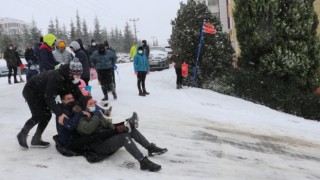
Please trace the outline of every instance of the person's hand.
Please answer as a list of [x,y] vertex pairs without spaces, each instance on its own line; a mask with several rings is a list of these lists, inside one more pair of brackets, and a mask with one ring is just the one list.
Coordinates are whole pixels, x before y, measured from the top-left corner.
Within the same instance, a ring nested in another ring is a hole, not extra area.
[[63,114],[59,116],[58,120],[59,124],[63,125],[65,118],[70,119],[64,114]]
[[125,126],[123,125],[119,125],[115,127],[117,132],[120,133],[125,132],[127,130]]
[[138,74],[138,72],[135,72],[136,77]]
[[88,117],[89,119],[91,116],[91,114],[90,113],[86,111],[82,111],[84,115]]
[[147,74],[150,74],[150,71],[148,69]]

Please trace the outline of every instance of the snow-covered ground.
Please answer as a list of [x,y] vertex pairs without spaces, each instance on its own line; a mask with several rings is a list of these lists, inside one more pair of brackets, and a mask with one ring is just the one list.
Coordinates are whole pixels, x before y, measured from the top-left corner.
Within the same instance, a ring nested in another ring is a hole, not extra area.
[[[0,179],[95,179],[237,179],[320,179],[320,123],[275,111],[270,108],[207,90],[185,87],[181,90],[175,89],[175,73],[173,68],[158,72],[152,72],[147,77],[146,84],[147,90],[152,94],[146,97],[139,97],[136,85],[136,78],[133,72],[132,63],[118,64],[120,77],[116,75],[118,100],[109,100],[113,107],[113,116],[114,122],[119,122],[132,115],[132,111],[137,111],[140,118],[139,129],[151,142],[155,142],[158,146],[168,148],[168,152],[160,156],[150,157],[151,160],[162,165],[162,170],[156,173],[139,170],[139,163],[123,148],[100,163],[90,164],[82,157],[64,157],[56,151],[52,137],[56,133],[54,116],[43,135],[43,139],[51,142],[52,146],[46,149],[31,149],[24,151],[19,148],[16,139],[16,135],[30,116],[30,112],[21,93],[24,83],[8,85],[6,77],[0,78],[0,108],[1,112],[0,131],[2,135],[0,139]],[[92,81],[93,91],[93,97],[99,100],[102,98],[102,93],[97,81]],[[139,145],[139,149],[145,154],[148,152]],[[29,134],[29,144],[35,128]]]

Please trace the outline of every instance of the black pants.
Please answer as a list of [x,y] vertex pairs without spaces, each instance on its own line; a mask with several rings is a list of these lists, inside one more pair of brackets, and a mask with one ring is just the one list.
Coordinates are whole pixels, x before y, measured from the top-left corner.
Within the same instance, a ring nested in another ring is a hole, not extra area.
[[11,80],[12,72],[13,70],[14,81],[17,82],[16,75],[17,77],[17,67],[8,67],[9,72],[8,75],[8,80],[10,81]]
[[115,91],[115,87],[113,77],[113,68],[109,69],[97,69],[98,79],[100,82],[102,90],[105,96],[107,96],[107,93],[110,92]]
[[52,116],[51,109],[47,106],[44,95],[39,94],[34,92],[34,89],[25,86],[23,90],[23,95],[27,102],[32,115],[30,119],[29,118],[22,129],[27,135],[31,129],[36,125],[38,124],[38,126],[36,132],[34,136],[38,137],[42,137],[41,136],[48,124]]
[[140,162],[144,156],[141,152],[137,147],[135,143],[132,139],[133,139],[140,144],[145,148],[149,147],[151,145],[150,144],[146,138],[136,129],[132,129],[131,133],[127,133],[117,134],[107,139],[100,143],[95,143],[92,148],[96,153],[103,154],[111,154],[115,152],[119,149],[124,146],[127,151],[136,159]]
[[137,80],[137,86],[140,91],[141,89],[141,85],[142,87],[143,90],[147,89],[145,87],[145,81],[147,72],[145,71],[138,71]]
[[182,81],[183,79],[182,75],[181,68],[175,68],[176,74],[177,75],[177,79],[176,84],[178,85],[182,85]]

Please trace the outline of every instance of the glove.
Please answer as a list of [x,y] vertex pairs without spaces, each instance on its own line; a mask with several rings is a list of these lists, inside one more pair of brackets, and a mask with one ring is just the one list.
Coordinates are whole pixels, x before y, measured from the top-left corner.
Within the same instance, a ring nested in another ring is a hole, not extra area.
[[135,72],[135,75],[138,75],[138,72]]
[[115,65],[113,65],[113,69],[116,70],[117,68],[117,66]]
[[147,71],[147,74],[150,74],[150,71]]

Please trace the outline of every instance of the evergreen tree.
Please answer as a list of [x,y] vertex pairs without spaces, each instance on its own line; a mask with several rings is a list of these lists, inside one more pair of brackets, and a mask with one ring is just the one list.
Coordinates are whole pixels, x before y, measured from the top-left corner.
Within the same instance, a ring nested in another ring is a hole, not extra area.
[[119,34],[118,45],[119,43],[118,48],[118,50],[116,51],[121,52],[126,52],[124,50],[124,46],[123,41],[124,43],[124,37],[122,32],[120,29]]
[[105,40],[109,41],[108,35],[106,27],[104,27],[101,31],[101,36],[102,42],[107,41]]
[[123,46],[123,52],[129,52],[132,45],[133,45],[134,41],[134,35],[130,28],[129,24],[127,21],[124,29]]
[[318,25],[317,15],[314,10],[313,5],[314,0],[285,0],[267,0],[263,1],[249,0],[236,0],[234,15],[238,41],[241,48],[241,55],[240,64],[245,68],[252,66],[257,70],[266,74],[276,76],[285,81],[294,81],[300,86],[313,90],[314,86],[318,84],[317,70],[319,69],[319,51],[316,34],[316,29]]
[[232,56],[234,52],[229,39],[228,34],[222,32],[221,24],[217,17],[213,16],[204,3],[197,3],[193,0],[189,0],[187,4],[181,3],[176,18],[172,22],[172,35],[169,43],[174,51],[178,51],[184,58],[189,65],[189,69],[190,75],[187,79],[190,84],[193,74],[193,70],[195,66],[199,40],[204,19],[209,23],[213,24],[217,32],[215,35],[205,34],[204,37],[200,56],[198,64],[197,81],[197,85],[202,88],[206,84],[223,75],[228,68],[231,68]]
[[50,33],[56,35],[56,31],[54,23],[52,19],[51,18],[48,28],[48,33]]
[[71,20],[70,27],[70,31],[69,42],[75,41],[76,39],[76,29],[74,25],[73,20]]
[[78,11],[76,13],[76,39],[82,38],[81,22],[81,21]]
[[55,22],[55,28],[56,34],[55,35],[58,39],[62,39],[66,41],[68,39],[64,39],[65,35],[64,37],[65,34],[62,33],[62,30],[59,23],[58,17],[56,17]]
[[82,40],[84,45],[89,45],[90,43],[90,35],[88,31],[88,27],[85,19],[83,19],[82,28]]
[[97,16],[96,16],[94,20],[94,25],[95,29],[94,27],[93,38],[98,43],[103,43],[103,39],[101,37],[100,24],[98,19]]
[[34,19],[32,19],[30,30],[31,40],[34,44],[38,43],[40,38],[42,35],[41,30],[38,29],[40,28],[38,28]]

